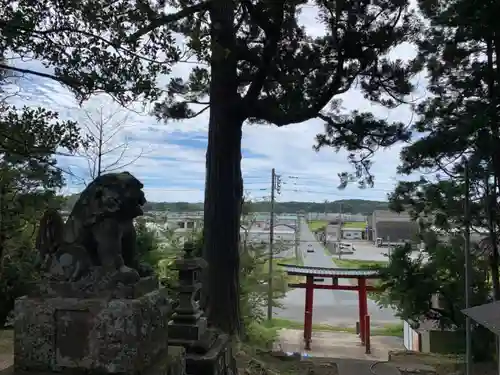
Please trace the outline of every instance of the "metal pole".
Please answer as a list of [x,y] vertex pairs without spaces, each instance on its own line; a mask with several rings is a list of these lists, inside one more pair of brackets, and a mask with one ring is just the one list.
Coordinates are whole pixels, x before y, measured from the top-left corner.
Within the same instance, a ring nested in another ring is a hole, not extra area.
[[[470,200],[470,191],[469,168],[468,162],[465,158],[465,162],[464,166],[465,170],[464,176],[465,182],[464,217],[465,231],[464,229],[465,250],[465,307],[466,309],[470,307],[470,273],[471,269],[470,260],[470,214],[469,210]],[[466,344],[466,375],[471,375],[472,357],[471,342],[472,344],[471,329],[471,322],[470,317],[466,316],[465,322]]]
[[387,241],[388,249],[388,255],[390,259],[391,256],[391,249],[390,236],[387,236],[386,241]]
[[301,217],[298,211],[297,214],[296,218],[295,235],[295,252],[296,262],[298,263],[300,262],[299,255],[300,235],[300,223]]
[[[340,249],[340,245],[342,234],[342,204],[340,201],[339,206],[339,218],[337,236],[337,248]],[[340,253],[339,256],[340,258]]]
[[267,317],[270,322],[272,320],[273,312],[272,306],[273,296],[273,287],[272,283],[273,273],[273,253],[274,231],[274,203],[275,197],[276,177],[275,170],[273,167],[272,171],[271,188],[271,198],[270,221],[270,225],[269,248],[269,268],[268,291],[268,306]]

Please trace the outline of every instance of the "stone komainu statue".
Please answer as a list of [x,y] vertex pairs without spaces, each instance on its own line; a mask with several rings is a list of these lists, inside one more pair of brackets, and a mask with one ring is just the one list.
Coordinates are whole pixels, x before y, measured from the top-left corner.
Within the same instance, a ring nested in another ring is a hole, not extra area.
[[36,242],[40,257],[42,270],[48,279],[61,282],[77,282],[84,280],[91,282],[97,279],[123,283],[128,285],[136,283],[141,277],[150,276],[152,269],[139,263],[135,249],[136,237],[133,219],[143,214],[142,207],[146,201],[142,190],[143,184],[128,172],[104,174],[98,177],[82,192],[65,224],[60,214],[55,210],[48,210],[42,218]]

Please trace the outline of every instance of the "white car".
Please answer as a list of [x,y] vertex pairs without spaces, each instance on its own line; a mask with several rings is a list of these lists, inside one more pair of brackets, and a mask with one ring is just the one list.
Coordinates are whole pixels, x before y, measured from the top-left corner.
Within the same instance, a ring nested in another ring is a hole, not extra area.
[[355,247],[352,244],[348,243],[340,243],[339,246],[341,250],[351,251],[355,251]]

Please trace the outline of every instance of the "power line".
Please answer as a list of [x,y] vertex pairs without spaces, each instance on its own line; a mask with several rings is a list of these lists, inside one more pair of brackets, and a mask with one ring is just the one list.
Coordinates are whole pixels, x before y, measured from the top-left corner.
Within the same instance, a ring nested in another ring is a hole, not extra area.
[[[200,187],[198,188],[186,188],[178,189],[162,188],[158,188],[158,190],[167,191],[181,191],[179,192],[188,191],[199,191],[201,192],[205,190],[205,188],[204,187]],[[267,191],[270,189],[268,188],[254,188],[252,189],[246,189],[244,190],[253,191]]]
[[[371,196],[365,195],[361,195],[356,192],[353,192],[349,194],[342,194],[337,192],[331,191],[322,191],[304,190],[294,189],[292,190],[285,190],[285,192],[290,193],[290,192],[295,193],[314,194],[331,197],[335,198],[358,199],[366,199],[373,200],[374,198],[372,194]],[[393,190],[381,190],[377,191],[377,190],[366,189],[367,191],[391,193]]]

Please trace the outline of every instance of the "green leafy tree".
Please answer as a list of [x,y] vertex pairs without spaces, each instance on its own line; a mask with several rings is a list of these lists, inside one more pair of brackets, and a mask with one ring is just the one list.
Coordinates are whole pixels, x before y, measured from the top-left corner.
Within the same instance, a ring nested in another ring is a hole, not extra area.
[[[179,2],[172,0],[166,2],[93,0],[83,2],[35,1],[21,0],[15,3],[3,0],[0,20],[3,46],[16,55],[42,60],[54,69],[53,75],[0,64],[3,68],[52,78],[70,87],[81,101],[96,91],[105,91],[124,103],[139,98],[149,102],[158,101],[154,113],[164,120],[192,118],[210,108],[205,205],[204,256],[211,266],[206,285],[211,323],[227,332],[235,333],[240,325],[239,290],[239,224],[243,187],[241,171],[241,148],[242,126],[245,121],[262,122],[283,126],[317,118],[324,120],[326,133],[318,137],[318,146],[347,147],[351,154],[350,159],[357,167],[355,176],[341,175],[343,185],[354,177],[363,178],[370,165],[368,157],[377,146],[388,146],[407,135],[403,124],[390,124],[376,119],[369,113],[341,113],[340,101],[332,99],[358,85],[368,99],[392,108],[413,88],[408,82],[410,70],[403,61],[392,61],[384,57],[394,47],[413,38],[415,24],[408,9],[409,1],[315,1],[320,21],[327,31],[323,37],[310,37],[298,22],[298,14],[307,1],[212,0]],[[166,88],[157,85],[159,74],[169,74],[172,65],[182,61],[186,55],[196,62],[187,81],[173,77]],[[183,54],[175,39],[175,32],[185,37]],[[167,14],[165,8],[176,8],[175,12]],[[356,150],[363,150],[360,156],[356,157]],[[368,174],[368,184],[374,182]]]
[[0,209],[2,213],[0,220],[0,259],[2,254],[2,240],[8,234],[28,223],[33,224],[39,217],[41,211],[47,207],[48,202],[60,203],[55,198],[55,192],[63,186],[63,171],[58,167],[55,157],[58,148],[63,148],[71,152],[79,146],[79,132],[75,123],[57,121],[57,114],[40,108],[33,109],[25,107],[21,110],[5,105],[0,115]]
[[[464,294],[465,276],[463,270],[464,261],[463,236],[454,236],[448,241],[444,242],[438,240],[436,235],[429,232],[426,236],[426,249],[420,253],[418,257],[412,257],[412,246],[403,246],[395,248],[391,253],[388,265],[382,269],[382,285],[385,289],[378,298],[379,303],[383,305],[390,305],[396,309],[401,318],[418,325],[422,318],[437,320],[442,327],[451,328],[464,327],[465,316],[459,311],[465,307]],[[474,261],[472,276],[473,300],[472,305],[484,303],[488,300],[489,292],[487,264],[484,259],[477,257]],[[439,296],[441,300],[440,307],[432,307],[432,296]]]
[[78,132],[72,123],[56,122],[56,114],[40,109],[25,108],[19,112],[11,106],[0,114],[0,144],[3,148],[0,152],[0,299],[0,325],[3,326],[7,314],[13,307],[14,300],[25,292],[26,288],[36,275],[34,268],[35,264],[34,237],[37,224],[44,210],[50,207],[57,208],[62,201],[56,197],[56,190],[63,186],[63,172],[58,168],[54,155],[59,146],[73,151],[77,146]]
[[[263,326],[268,299],[268,286],[269,274],[268,270],[269,248],[266,244],[252,242],[250,236],[243,235],[241,239],[240,248],[241,265],[240,272],[241,291],[239,296],[242,314],[243,339],[259,344],[269,344],[268,340],[275,339],[274,330],[258,328]],[[173,261],[183,253],[184,241],[180,241],[180,234],[170,230],[155,232],[145,225],[145,220],[137,220],[137,244],[146,254],[152,251],[157,255],[150,264],[156,270],[163,285],[169,289],[175,301],[175,288],[178,276],[176,272],[172,269]],[[273,271],[273,306],[279,307],[279,299],[283,298],[287,289],[287,282],[285,272],[275,267]],[[203,231],[195,231],[189,234],[188,239],[194,249],[194,255],[201,257],[203,250]],[[275,246],[275,253],[277,254],[284,250],[284,244],[277,242]],[[250,230],[253,223],[252,219],[247,217],[242,220]],[[243,211],[249,213],[250,201],[244,204]]]
[[[393,207],[399,210],[406,208],[412,210],[415,217],[426,217],[422,224],[433,224],[440,229],[446,230],[463,228],[466,218],[479,228],[487,228],[489,232],[490,254],[490,269],[495,297],[500,298],[498,235],[500,220],[498,201],[500,174],[500,158],[498,151],[500,145],[499,120],[500,67],[497,57],[500,53],[497,21],[493,15],[500,7],[496,2],[483,3],[479,8],[476,3],[466,0],[426,0],[418,2],[420,10],[429,25],[418,42],[419,52],[415,62],[425,67],[428,73],[429,82],[427,89],[431,94],[415,108],[418,119],[411,129],[425,134],[403,150],[401,155],[402,163],[400,170],[404,175],[420,171],[436,173],[438,178],[424,178],[418,182],[401,182],[392,197]],[[467,166],[469,172],[471,208],[470,217],[464,215],[463,202],[466,194],[464,170]]]
[[157,233],[154,229],[147,226],[147,220],[143,217],[136,219],[135,223],[136,235],[136,249],[139,259],[144,262],[155,268],[157,267],[158,263],[162,258],[162,256],[159,237]]
[[0,263],[0,329],[4,327],[8,316],[14,306],[15,299],[26,294],[31,282],[36,281],[38,277],[36,266],[36,253],[33,248],[33,228],[27,227],[23,228],[17,228],[15,234],[9,234],[4,237],[2,245],[4,253]]
[[56,196],[56,191],[63,186],[63,174],[56,161],[55,154],[62,149],[72,153],[79,145],[79,131],[74,122],[59,121],[56,113],[39,108],[17,108],[8,103],[9,94],[1,90],[16,77],[0,68],[0,327],[4,325],[7,314],[12,310],[15,299],[24,294],[30,282],[36,279],[34,241],[35,231],[43,211],[48,208],[58,208],[63,201]]
[[[382,306],[392,306],[400,317],[417,327],[425,319],[436,321],[441,328],[451,328],[463,332],[465,325],[465,317],[460,311],[465,308],[465,297],[464,288],[465,284],[464,263],[464,240],[462,236],[453,236],[445,241],[440,241],[434,232],[426,232],[425,237],[425,250],[420,253],[418,257],[412,257],[413,249],[409,246],[402,246],[397,248],[391,253],[389,265],[381,269],[381,286],[384,291],[380,293],[374,293],[372,297]],[[471,277],[471,284],[472,288],[471,301],[472,306],[491,302],[488,267],[488,258],[478,256],[473,258]],[[478,356],[486,349],[485,345],[492,344],[491,337],[475,324],[476,335],[475,350]]]

